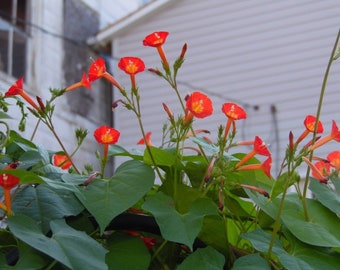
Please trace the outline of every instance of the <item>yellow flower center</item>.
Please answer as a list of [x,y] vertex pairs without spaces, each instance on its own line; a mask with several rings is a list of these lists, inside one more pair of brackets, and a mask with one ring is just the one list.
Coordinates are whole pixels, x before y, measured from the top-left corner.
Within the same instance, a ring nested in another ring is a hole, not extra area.
[[105,143],[111,143],[113,141],[113,137],[109,132],[105,132],[107,133],[104,133],[101,137],[102,142]]
[[204,109],[203,102],[202,100],[198,100],[198,101],[192,103],[192,110],[197,113],[201,113],[203,110]]

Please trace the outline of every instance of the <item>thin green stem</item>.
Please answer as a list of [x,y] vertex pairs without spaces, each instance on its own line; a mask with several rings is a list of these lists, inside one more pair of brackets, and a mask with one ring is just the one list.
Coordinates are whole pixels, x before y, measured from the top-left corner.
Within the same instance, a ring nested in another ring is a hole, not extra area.
[[35,126],[32,134],[30,140],[32,141],[33,140],[38,129],[39,125],[41,121],[41,119],[39,118]]
[[268,256],[268,260],[270,260],[271,255],[276,237],[281,225],[281,216],[283,209],[286,195],[289,187],[290,179],[290,171],[288,171],[287,178],[285,181],[284,189],[282,194],[282,198],[281,198],[278,210],[273,228],[272,234],[267,256]]
[[[316,132],[321,113],[321,111],[325,94],[328,79],[331,66],[334,60],[334,56],[338,45],[337,46],[340,36],[340,28],[339,30],[333,47],[324,76],[321,90],[319,98],[318,106],[316,116],[316,120],[315,129],[313,135],[313,142],[315,141],[316,137]],[[304,185],[302,197],[302,201],[304,212],[305,220],[308,221],[309,219],[307,207],[306,202],[307,193],[310,177],[309,179],[310,169],[308,166],[306,174],[306,179]],[[311,161],[313,156],[313,152],[312,150],[309,156],[310,161]]]
[[48,267],[44,270],[50,270],[56,265],[57,261],[55,260],[53,260],[51,264],[47,266]]
[[229,262],[231,262],[233,258],[231,257],[232,255],[231,249],[231,245],[229,244],[228,233],[228,226],[227,222],[228,222],[227,218],[225,214],[223,214],[224,227],[225,233],[226,243],[224,244],[228,247],[228,251],[227,258]]
[[151,258],[151,261],[158,256],[160,252],[168,242],[167,240],[164,240],[162,243],[156,250],[153,254]]
[[78,174],[80,174],[79,170],[78,170],[70,156],[64,145],[57,134],[56,133],[52,125],[47,125],[51,131],[61,147],[63,151],[67,157],[70,161],[73,167]]
[[[151,146],[147,143],[146,136],[146,135],[142,121],[140,105],[139,98],[136,94],[136,101],[137,107],[133,101],[131,104],[133,106],[132,110],[133,110],[138,120],[138,123],[144,139],[146,143],[146,149],[151,159],[152,164],[153,164],[157,174],[161,181],[162,182],[164,182],[164,179],[158,167],[151,150]],[[134,100],[133,98],[132,100]]]

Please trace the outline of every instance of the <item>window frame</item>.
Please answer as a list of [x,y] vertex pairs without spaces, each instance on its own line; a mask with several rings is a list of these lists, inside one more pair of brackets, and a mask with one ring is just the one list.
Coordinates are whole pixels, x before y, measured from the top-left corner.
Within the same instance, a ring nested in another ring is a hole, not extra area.
[[[7,20],[1,17],[0,18],[1,24],[5,27],[1,30],[8,31],[7,36],[7,43],[6,47],[7,51],[6,58],[6,67],[0,70],[0,71],[8,76],[14,77],[25,76],[27,72],[28,49],[29,37],[28,29],[27,24],[28,18],[30,14],[29,9],[30,11],[30,0],[25,0],[25,8],[23,9],[25,14],[24,21],[22,23],[22,19],[17,16],[18,12],[18,0],[10,0],[12,5],[11,9],[10,20]],[[15,44],[16,39],[17,41],[16,35],[21,39],[23,39],[24,48],[23,71],[21,75],[15,74],[15,69],[14,58],[15,48],[14,50]],[[17,25],[19,21],[19,25],[23,23],[23,29]]]

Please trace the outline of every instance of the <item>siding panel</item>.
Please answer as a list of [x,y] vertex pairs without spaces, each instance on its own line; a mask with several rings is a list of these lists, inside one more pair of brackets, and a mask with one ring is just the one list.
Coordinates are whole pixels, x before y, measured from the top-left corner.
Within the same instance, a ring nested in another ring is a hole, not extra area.
[[[306,114],[315,114],[318,99],[324,73],[332,46],[340,24],[340,6],[333,1],[270,1],[266,0],[246,1],[221,1],[184,0],[175,1],[145,18],[137,24],[133,25],[115,37],[114,57],[133,55],[143,58],[148,67],[161,67],[155,49],[141,46],[144,36],[154,31],[167,30],[170,34],[164,47],[169,60],[173,61],[178,55],[184,42],[188,43],[187,59],[179,74],[179,86],[183,96],[196,88],[210,94],[215,104],[215,114],[211,119],[195,121],[195,126],[216,131],[218,125],[225,123],[225,118],[220,112],[221,104],[229,100],[237,101],[248,109],[249,119],[238,127],[250,139],[257,134],[270,140],[272,148],[279,147],[282,153],[287,144],[288,133],[292,129],[297,137],[303,129],[303,121]],[[160,142],[161,123],[166,120],[166,114],[162,112],[161,102],[166,102],[174,112],[180,112],[173,92],[165,83],[151,74],[144,73],[137,76],[137,82],[140,88],[146,129],[152,131],[155,144]],[[339,64],[335,63],[330,77],[322,118],[326,118],[325,129],[330,131],[330,119],[340,121],[338,105],[340,98],[339,92],[340,78],[336,75],[340,70]],[[121,108],[115,112],[116,127],[125,135],[120,142],[133,148],[140,135],[131,114]],[[130,85],[127,76],[116,70],[117,79],[125,85]],[[275,106],[279,122],[274,124],[271,106]],[[275,128],[279,129],[280,141],[272,141]],[[319,153],[325,155],[330,147]],[[256,105],[259,109],[253,110]]]

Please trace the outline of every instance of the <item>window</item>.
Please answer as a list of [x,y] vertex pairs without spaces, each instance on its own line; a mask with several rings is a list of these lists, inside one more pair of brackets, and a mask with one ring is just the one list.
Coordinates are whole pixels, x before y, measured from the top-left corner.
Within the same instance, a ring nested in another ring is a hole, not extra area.
[[20,77],[25,75],[26,63],[26,47],[28,35],[26,29],[27,5],[27,0],[1,0],[0,3],[0,71],[7,73],[9,75],[16,77]]

